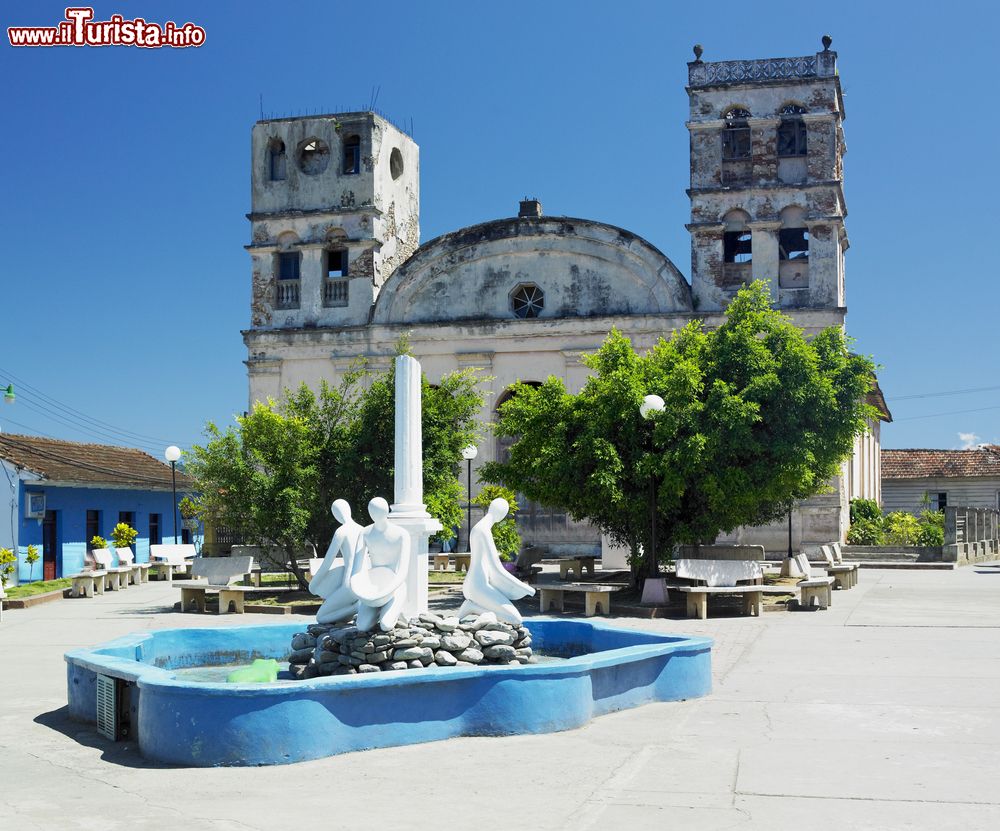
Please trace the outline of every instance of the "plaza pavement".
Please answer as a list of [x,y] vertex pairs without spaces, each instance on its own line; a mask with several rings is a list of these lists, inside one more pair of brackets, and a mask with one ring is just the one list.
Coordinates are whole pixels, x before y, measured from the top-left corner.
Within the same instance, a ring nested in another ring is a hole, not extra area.
[[178,593],[168,585],[152,584],[90,600],[64,601],[6,613],[0,629],[0,830],[44,829],[271,831],[278,829],[688,829],[1000,829],[1000,568],[969,567],[955,571],[863,570],[858,588],[834,594],[834,607],[824,612],[768,613],[759,618],[721,617],[704,621],[617,619],[619,625],[714,636],[714,694],[701,700],[650,705],[602,717],[582,729],[549,735],[464,739],[349,754],[313,762],[268,768],[182,769],[149,765],[130,745],[110,743],[89,727],[66,721],[64,651],[136,631],[165,627],[287,621],[273,616],[184,616],[168,610]]

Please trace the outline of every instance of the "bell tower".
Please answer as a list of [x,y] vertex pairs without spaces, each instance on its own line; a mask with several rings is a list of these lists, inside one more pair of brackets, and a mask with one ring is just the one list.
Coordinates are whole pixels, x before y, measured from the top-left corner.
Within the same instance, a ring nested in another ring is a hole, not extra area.
[[688,64],[691,217],[688,226],[692,242],[692,290],[698,311],[722,311],[741,285],[754,279],[769,279],[774,306],[782,308],[824,310],[822,325],[843,321],[845,312],[844,257],[848,242],[844,221],[847,213],[843,187],[843,157],[846,151],[842,124],[845,114],[835,52],[830,50],[831,38],[823,36],[823,51],[803,57],[703,62],[701,45],[694,47],[695,60]]
[[252,262],[251,331],[277,329],[295,330],[365,324],[378,291],[390,273],[419,246],[419,149],[407,134],[372,111],[261,120],[251,128],[251,243],[247,246]]

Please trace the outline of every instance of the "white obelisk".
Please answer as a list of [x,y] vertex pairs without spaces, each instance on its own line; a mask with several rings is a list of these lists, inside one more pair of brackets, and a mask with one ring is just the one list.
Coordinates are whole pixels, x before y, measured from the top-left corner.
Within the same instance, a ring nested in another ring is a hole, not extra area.
[[421,367],[418,361],[406,354],[395,359],[395,397],[394,502],[391,507],[389,519],[409,533],[411,538],[411,557],[407,579],[407,597],[403,612],[408,618],[428,610],[428,537],[442,528],[441,524],[427,512],[423,499],[422,464],[422,444]]

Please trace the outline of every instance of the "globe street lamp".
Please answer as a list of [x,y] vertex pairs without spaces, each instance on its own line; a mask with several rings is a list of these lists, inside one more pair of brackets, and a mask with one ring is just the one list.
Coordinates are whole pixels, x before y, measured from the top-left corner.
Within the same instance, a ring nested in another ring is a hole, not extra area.
[[171,464],[172,480],[173,510],[174,543],[177,544],[177,510],[176,487],[176,462],[181,458],[181,450],[176,446],[171,445],[166,448],[164,454],[165,458]]
[[[649,554],[649,568],[653,569],[653,576],[658,575],[657,546],[657,528],[656,515],[657,511],[656,494],[657,489],[655,476],[651,475],[650,481],[651,550]],[[654,421],[657,415],[665,410],[665,402],[660,396],[652,394],[644,397],[639,409],[641,417],[648,421]]]
[[468,550],[471,552],[471,500],[472,496],[471,491],[471,475],[472,461],[477,457],[478,451],[474,445],[469,445],[461,451],[462,456],[467,462],[467,484],[468,492],[467,515],[468,530],[467,530],[469,546]]

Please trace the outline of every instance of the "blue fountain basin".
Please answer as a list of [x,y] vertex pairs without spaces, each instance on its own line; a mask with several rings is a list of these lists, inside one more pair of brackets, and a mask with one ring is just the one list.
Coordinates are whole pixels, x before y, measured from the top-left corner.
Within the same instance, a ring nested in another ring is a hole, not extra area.
[[303,630],[303,624],[171,629],[130,635],[94,648],[67,653],[69,711],[76,720],[97,723],[97,675],[116,677],[133,740],[147,759],[184,766],[228,766],[281,764],[325,757],[350,751],[417,743],[457,737],[550,732],[580,727],[595,716],[656,701],[672,701],[707,695],[711,690],[711,639],[650,633],[581,620],[534,618],[526,621],[536,652],[567,658],[557,662],[511,667],[433,668],[260,684],[203,683],[177,676],[176,669],[249,662],[256,658],[286,659],[292,634]]

